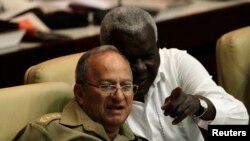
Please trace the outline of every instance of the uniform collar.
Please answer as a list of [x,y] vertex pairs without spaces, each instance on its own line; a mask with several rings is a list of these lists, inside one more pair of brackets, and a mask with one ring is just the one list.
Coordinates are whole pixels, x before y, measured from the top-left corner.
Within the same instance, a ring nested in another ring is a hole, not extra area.
[[[102,125],[101,124],[94,121],[90,118],[74,99],[72,99],[64,108],[62,114],[60,122],[61,124],[69,126],[82,126],[84,131],[93,132],[96,134],[97,134],[103,138],[108,139],[108,137]],[[121,128],[120,133],[116,138],[115,140],[119,139],[123,139],[133,140],[135,137],[133,133],[126,123]]]

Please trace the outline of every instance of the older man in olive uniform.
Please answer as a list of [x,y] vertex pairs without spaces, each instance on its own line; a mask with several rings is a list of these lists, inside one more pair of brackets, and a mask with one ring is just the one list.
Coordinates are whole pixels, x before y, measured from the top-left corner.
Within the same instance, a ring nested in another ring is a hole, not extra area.
[[96,48],[85,53],[78,62],[76,70],[76,83],[74,86],[74,92],[75,98],[70,101],[63,109],[62,113],[52,113],[43,116],[36,121],[29,124],[22,130],[19,133],[14,140],[23,141],[39,140],[40,141],[77,141],[81,140],[94,141],[140,141],[145,139],[136,136],[125,122],[131,110],[133,98],[139,86],[134,85],[132,73],[128,62],[118,51],[115,47],[107,45]]

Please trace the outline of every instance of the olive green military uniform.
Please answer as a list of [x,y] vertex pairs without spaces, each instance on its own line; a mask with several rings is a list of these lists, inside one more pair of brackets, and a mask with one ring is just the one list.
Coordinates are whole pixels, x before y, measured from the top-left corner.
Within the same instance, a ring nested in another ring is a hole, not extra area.
[[[36,121],[27,125],[16,137],[14,140],[21,141],[110,141],[102,125],[90,119],[86,114],[81,108],[75,100],[71,100],[64,108],[62,113],[53,113],[45,115],[40,118]],[[114,140],[117,141],[140,141],[144,140],[134,135],[130,128],[125,123],[121,128],[120,132]]]

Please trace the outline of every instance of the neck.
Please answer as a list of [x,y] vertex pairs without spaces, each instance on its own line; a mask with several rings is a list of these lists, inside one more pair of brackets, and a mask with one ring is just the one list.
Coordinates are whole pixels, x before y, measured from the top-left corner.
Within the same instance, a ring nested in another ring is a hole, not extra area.
[[111,141],[113,141],[115,137],[119,134],[120,127],[118,128],[112,128],[108,127],[106,128],[105,129],[105,130],[110,140]]

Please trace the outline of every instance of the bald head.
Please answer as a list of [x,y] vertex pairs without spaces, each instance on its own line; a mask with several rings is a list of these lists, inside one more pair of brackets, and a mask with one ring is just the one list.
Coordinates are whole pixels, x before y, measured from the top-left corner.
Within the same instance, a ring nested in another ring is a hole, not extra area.
[[[130,70],[130,66],[129,63],[125,57],[121,54],[117,48],[111,45],[102,45],[104,46],[97,47],[92,49],[88,51],[84,54],[82,56],[79,60],[77,64],[76,69],[75,75],[76,83],[82,83],[86,80],[88,72],[89,67],[89,63],[87,62],[91,59],[89,58],[95,57],[93,58],[100,56],[107,56],[104,58],[110,61],[110,63],[114,63],[114,56],[120,56],[122,60],[124,60],[128,65]],[[107,53],[116,54],[118,55],[114,55],[108,56],[110,55],[104,55]]]

